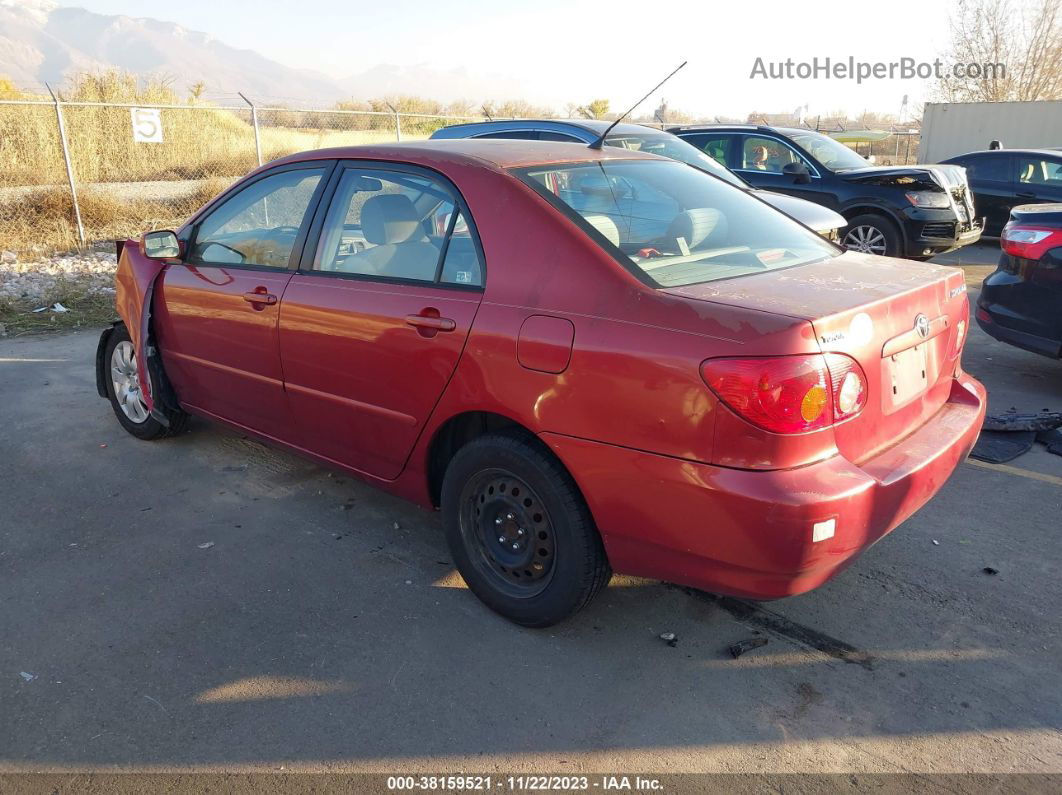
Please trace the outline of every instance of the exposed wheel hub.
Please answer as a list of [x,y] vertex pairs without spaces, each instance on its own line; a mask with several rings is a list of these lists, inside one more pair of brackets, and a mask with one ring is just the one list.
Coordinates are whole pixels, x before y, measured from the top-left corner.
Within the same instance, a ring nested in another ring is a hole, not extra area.
[[496,580],[503,581],[509,589],[526,593],[540,590],[553,570],[554,546],[553,529],[543,505],[538,497],[524,481],[510,474],[494,471],[477,477],[466,487],[464,509],[462,517],[463,531],[472,536],[481,554],[476,563]]

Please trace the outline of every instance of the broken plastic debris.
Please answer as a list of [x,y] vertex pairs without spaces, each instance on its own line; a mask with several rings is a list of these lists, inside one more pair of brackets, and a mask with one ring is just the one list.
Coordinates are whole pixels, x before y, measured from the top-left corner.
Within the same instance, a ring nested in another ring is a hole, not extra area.
[[400,526],[398,522],[394,522],[393,525],[393,529],[395,530],[399,530],[400,528]]
[[991,575],[995,575],[999,573],[998,569],[991,567],[986,566],[982,570],[984,574]]
[[1046,410],[1038,413],[1019,413],[1015,411],[1009,411],[1003,414],[986,416],[982,428],[987,431],[1044,431],[1062,427],[1062,412],[1050,412]]
[[763,637],[756,637],[740,641],[730,646],[728,650],[732,657],[736,659],[746,652],[756,648],[762,647],[768,643],[768,639]]
[[934,545],[938,545],[939,547],[939,541],[935,539],[932,539],[932,544]]
[[57,302],[52,305],[51,310],[57,313],[65,313],[70,311],[59,302]]
[[199,549],[208,549],[214,546],[216,542],[207,542],[197,545]]
[[1044,445],[1049,453],[1062,456],[1062,429],[1058,428],[1054,429],[1041,431],[1036,434],[1036,441]]
[[24,671],[20,672],[20,676],[27,682],[34,681],[38,676]]
[[34,313],[40,313],[45,311],[49,308],[47,307],[40,307],[33,310],[31,311]]
[[678,639],[677,635],[672,632],[664,632],[659,635],[659,638],[667,643],[668,646],[673,647],[677,646]]
[[997,464],[1009,462],[1032,449],[1036,434],[1032,431],[1002,431],[982,430],[973,449],[970,454],[971,458]]

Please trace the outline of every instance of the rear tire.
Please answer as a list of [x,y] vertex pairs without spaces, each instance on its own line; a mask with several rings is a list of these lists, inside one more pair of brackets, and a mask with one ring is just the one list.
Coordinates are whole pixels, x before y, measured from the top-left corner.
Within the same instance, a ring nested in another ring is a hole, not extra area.
[[902,238],[899,230],[889,218],[875,213],[865,213],[851,218],[847,227],[842,231],[841,242],[849,250],[885,256],[896,257],[901,256]]
[[457,568],[474,594],[494,611],[522,626],[545,627],[559,622],[586,606],[611,578],[611,570],[599,535],[585,502],[574,481],[560,463],[531,436],[503,432],[478,437],[458,450],[447,468],[441,490],[442,517],[447,541]]
[[156,404],[156,409],[168,422],[168,426],[147,411],[141,396],[135,349],[124,324],[118,324],[108,338],[104,356],[105,380],[107,395],[117,419],[124,429],[132,435],[142,440],[155,440],[176,435],[186,428],[189,416],[181,410],[168,410]]

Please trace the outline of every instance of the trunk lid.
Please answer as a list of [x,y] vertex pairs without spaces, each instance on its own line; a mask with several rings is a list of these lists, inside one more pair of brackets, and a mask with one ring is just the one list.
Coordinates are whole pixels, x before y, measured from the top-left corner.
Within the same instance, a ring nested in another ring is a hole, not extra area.
[[968,322],[964,275],[960,269],[849,252],[827,261],[733,279],[668,289],[671,293],[694,299],[732,305],[808,320],[821,352],[847,354],[859,363],[865,374],[869,393],[866,406],[860,414],[833,427],[837,446],[848,459],[860,463],[913,432],[937,412],[949,398],[956,360],[952,355],[958,321]]

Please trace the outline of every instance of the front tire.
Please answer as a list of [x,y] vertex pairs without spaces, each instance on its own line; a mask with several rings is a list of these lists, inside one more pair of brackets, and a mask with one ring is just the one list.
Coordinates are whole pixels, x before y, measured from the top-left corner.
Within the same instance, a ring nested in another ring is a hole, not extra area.
[[498,432],[480,437],[463,446],[449,463],[442,485],[441,506],[446,539],[458,569],[473,593],[491,609],[518,624],[530,627],[544,627],[557,623],[586,606],[611,577],[611,570],[591,514],[571,476],[549,452],[541,448],[532,437]]
[[842,244],[849,250],[883,256],[896,257],[901,255],[901,235],[895,224],[885,216],[873,213],[866,213],[851,218],[842,235]]
[[117,419],[124,429],[132,435],[143,440],[153,440],[172,436],[183,431],[187,424],[188,415],[178,410],[158,409],[167,420],[168,426],[149,413],[144,402],[137,373],[136,353],[125,324],[115,326],[108,339],[104,355],[105,381],[108,398]]

